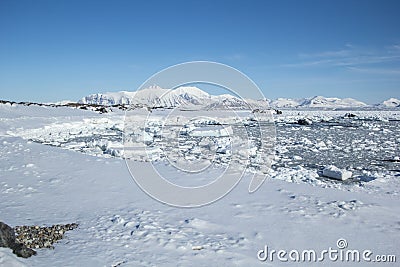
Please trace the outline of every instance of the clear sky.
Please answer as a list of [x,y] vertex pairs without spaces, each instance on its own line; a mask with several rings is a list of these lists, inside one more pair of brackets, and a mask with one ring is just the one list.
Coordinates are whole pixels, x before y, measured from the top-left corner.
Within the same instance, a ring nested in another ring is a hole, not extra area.
[[76,100],[91,93],[126,90],[135,90],[150,76],[166,67],[187,61],[206,60],[224,63],[239,69],[255,81],[263,91],[267,98],[288,97],[297,98],[317,95],[345,97],[352,97],[368,103],[376,103],[391,97],[400,98],[400,1],[333,0],[293,1],[223,1],[217,0],[187,1],[98,1],[82,1],[0,0],[0,99],[45,102],[67,99]]

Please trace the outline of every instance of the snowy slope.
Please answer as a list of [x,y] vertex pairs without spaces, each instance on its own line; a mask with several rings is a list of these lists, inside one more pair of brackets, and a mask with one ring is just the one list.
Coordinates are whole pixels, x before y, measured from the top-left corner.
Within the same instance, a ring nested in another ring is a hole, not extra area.
[[360,107],[365,107],[368,105],[360,101],[350,98],[346,98],[342,99],[338,98],[329,98],[321,96],[316,96],[314,97],[306,100],[300,105],[301,107],[320,108],[346,108],[351,107],[355,108]]
[[[160,88],[158,85],[135,92],[125,92],[127,91],[99,94],[95,94],[85,97],[80,101],[81,103],[107,105],[126,104],[140,104],[148,106],[167,107],[183,107],[193,105],[210,109],[225,109],[227,108],[242,109],[246,108],[250,103],[254,108],[265,109],[270,107],[275,108],[320,108],[325,109],[348,108],[361,108],[368,107],[368,105],[360,101],[350,98],[339,99],[341,98],[317,96],[311,98],[297,99],[279,98],[272,101],[265,101],[250,99],[243,99],[229,94],[219,95],[211,95],[196,87],[180,87],[173,90]],[[400,105],[400,101],[392,98],[382,103],[382,106],[389,107],[396,107]]]
[[211,95],[196,87],[193,87],[187,86],[185,87],[179,87],[174,90],[174,93],[187,100],[196,103],[197,101],[200,105],[201,102],[211,98]]
[[109,105],[122,104],[133,104],[133,101],[132,101],[135,97],[135,92],[121,91],[119,92],[99,93],[90,95],[83,98],[79,101],[80,103],[87,104]]
[[304,100],[299,100],[284,98],[278,98],[278,99],[271,101],[271,106],[275,108],[292,108],[300,106],[301,104]]
[[124,91],[118,92],[112,92],[101,94],[95,94],[87,96],[80,100],[79,103],[89,104],[110,105],[133,104],[141,104],[149,106],[175,107],[177,106],[191,104],[199,105],[205,103],[207,100],[210,101],[211,96],[205,92],[195,87],[180,87],[174,90],[164,89],[157,86],[153,86],[145,89],[133,92],[128,92]]
[[271,106],[277,108],[319,108],[324,109],[347,108],[358,108],[367,107],[368,105],[360,101],[350,98],[343,98],[345,99],[335,98],[331,97],[331,98],[320,96],[314,96],[316,97],[301,99],[297,99],[279,98],[271,102]]
[[400,100],[395,98],[391,98],[379,104],[381,106],[391,108],[396,107],[400,107]]
[[[220,95],[211,95],[196,87],[180,87],[173,90],[161,88],[157,86],[152,87],[134,92],[119,92],[89,95],[80,100],[81,103],[90,104],[110,105],[125,104],[142,104],[147,106],[166,107],[172,107],[193,105],[202,106],[208,109],[217,109],[234,108],[241,109],[248,106],[245,101],[237,97],[228,94]],[[248,100],[253,104],[259,108],[267,108],[269,103],[252,100]]]

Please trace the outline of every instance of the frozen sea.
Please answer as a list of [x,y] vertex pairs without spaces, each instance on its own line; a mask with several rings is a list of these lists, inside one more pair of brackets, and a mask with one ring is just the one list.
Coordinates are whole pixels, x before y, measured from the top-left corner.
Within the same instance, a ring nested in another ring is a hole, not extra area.
[[[249,153],[240,156],[250,156],[249,169],[236,187],[220,201],[198,208],[176,208],[158,202],[143,192],[133,180],[126,166],[124,158],[137,162],[138,170],[144,175],[153,164],[172,181],[183,186],[195,186],[208,183],[232,162],[230,151],[232,141],[219,124],[211,121],[189,123],[179,131],[182,135],[176,144],[164,140],[156,122],[148,126],[136,140],[142,140],[146,151],[124,154],[123,136],[125,113],[118,111],[103,114],[63,107],[58,108],[15,105],[0,105],[0,219],[10,225],[46,225],[77,222],[80,226],[55,245],[55,249],[39,249],[37,255],[28,259],[17,258],[7,249],[0,249],[0,264],[14,266],[193,266],[274,266],[293,265],[364,266],[366,261],[352,262],[325,259],[320,262],[281,261],[276,257],[260,261],[256,255],[267,246],[271,250],[314,250],[318,253],[331,247],[338,250],[338,239],[346,240],[348,250],[372,250],[371,260],[380,255],[399,255],[400,238],[400,148],[400,110],[337,111],[317,110],[284,110],[282,115],[274,115],[274,136],[276,140],[267,179],[255,193],[248,194],[251,173],[265,170],[258,157],[257,142],[250,138]],[[181,172],[177,175],[166,163],[173,148],[177,157],[175,163],[190,162],[196,167],[208,162],[210,166],[197,174]],[[321,170],[330,164],[353,172],[353,177],[345,181],[338,181],[321,176]],[[143,111],[134,111],[131,117],[140,121],[143,117]],[[311,125],[298,125],[297,120],[306,118]],[[396,266],[396,263],[379,263],[375,261],[368,264]],[[183,119],[188,113],[182,112],[179,116]],[[351,112],[355,117],[344,116]]]

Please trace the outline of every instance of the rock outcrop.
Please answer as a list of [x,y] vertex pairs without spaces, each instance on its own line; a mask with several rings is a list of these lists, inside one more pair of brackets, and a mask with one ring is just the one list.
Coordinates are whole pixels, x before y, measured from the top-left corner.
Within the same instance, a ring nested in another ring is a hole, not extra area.
[[2,222],[0,222],[0,247],[7,247],[11,249],[12,249],[13,253],[20,257],[27,258],[33,255],[36,255],[36,251],[33,250],[20,243],[16,242],[15,232],[14,232],[13,228]]

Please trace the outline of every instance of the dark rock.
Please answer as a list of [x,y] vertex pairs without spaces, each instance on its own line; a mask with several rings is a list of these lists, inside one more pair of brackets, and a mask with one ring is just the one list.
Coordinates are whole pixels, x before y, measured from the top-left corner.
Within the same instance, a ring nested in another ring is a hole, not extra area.
[[20,243],[16,242],[15,232],[14,232],[13,228],[2,222],[0,222],[0,247],[7,247],[13,250],[13,253],[20,257],[27,258],[33,255],[36,255],[36,251],[33,250]]
[[24,245],[20,243],[15,243],[15,247],[13,249],[13,253],[20,257],[27,258],[32,257],[30,256],[36,255],[36,251],[32,250],[34,249],[29,248]]
[[15,242],[15,235],[14,231],[11,227],[6,224],[2,222],[0,222],[0,246],[3,247],[11,247]]
[[356,115],[351,113],[347,113],[343,116],[346,118],[352,118],[356,117]]
[[108,112],[106,108],[104,107],[99,107],[101,108],[98,108],[95,110],[101,114],[104,113],[107,113]]
[[307,119],[299,119],[297,123],[300,125],[311,125],[312,123],[313,122]]

